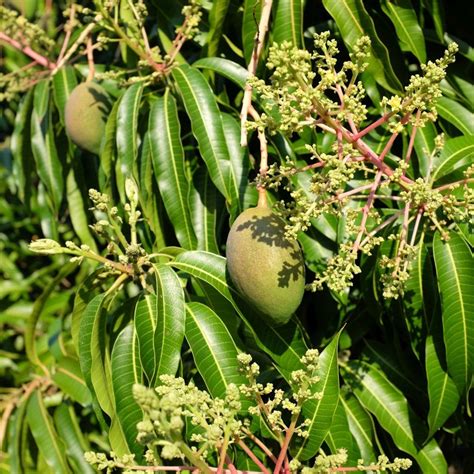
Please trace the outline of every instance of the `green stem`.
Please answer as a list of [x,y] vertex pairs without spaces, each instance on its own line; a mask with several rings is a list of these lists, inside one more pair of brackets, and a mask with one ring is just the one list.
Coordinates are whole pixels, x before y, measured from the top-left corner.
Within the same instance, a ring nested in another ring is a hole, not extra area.
[[182,441],[177,441],[178,447],[183,453],[191,462],[195,466],[200,469],[203,473],[208,474],[214,474],[214,471],[202,460],[197,456],[196,456],[195,452],[188,447],[187,444]]

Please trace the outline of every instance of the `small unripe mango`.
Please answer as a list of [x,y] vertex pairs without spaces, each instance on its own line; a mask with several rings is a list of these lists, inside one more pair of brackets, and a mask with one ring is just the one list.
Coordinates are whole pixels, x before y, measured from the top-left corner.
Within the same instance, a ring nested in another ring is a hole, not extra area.
[[304,261],[301,250],[297,242],[285,238],[285,222],[266,207],[257,207],[248,209],[238,216],[232,226],[227,239],[227,267],[229,276],[236,287],[246,300],[265,316],[266,320],[272,324],[278,325],[287,323],[300,304],[303,296],[305,283],[304,268]]
[[105,127],[110,108],[110,100],[108,95],[104,89],[99,85],[91,81],[87,81],[74,88],[67,101],[65,109],[65,123],[66,133],[73,142],[80,147],[95,154],[99,154],[101,141],[105,132]]

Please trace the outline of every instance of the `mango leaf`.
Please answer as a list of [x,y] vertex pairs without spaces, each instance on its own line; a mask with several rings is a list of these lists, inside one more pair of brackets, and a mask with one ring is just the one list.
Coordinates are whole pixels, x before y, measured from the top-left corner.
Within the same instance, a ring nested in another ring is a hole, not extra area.
[[223,30],[225,20],[229,6],[231,0],[216,0],[212,3],[212,7],[209,13],[209,22],[208,45],[208,50],[207,52],[208,56],[216,56],[218,49]]
[[[143,143],[139,150],[139,173],[140,177],[138,189],[139,189],[139,204],[144,217],[148,224],[141,229],[147,237],[141,237],[143,241],[153,242],[155,248],[161,248],[166,246],[163,221],[165,214],[162,198],[160,194],[153,167],[153,157],[151,147],[150,133],[148,129],[144,134]],[[151,251],[151,248],[144,247],[147,251]]]
[[361,458],[367,463],[375,461],[377,457],[374,449],[375,443],[375,433],[374,424],[370,414],[366,411],[355,396],[350,391],[340,392],[339,403],[345,410],[350,431],[357,446],[360,452]]
[[66,195],[71,222],[75,232],[79,238],[81,243],[89,246],[91,250],[97,253],[97,247],[89,227],[89,217],[87,211],[86,199],[83,194],[85,187],[82,165],[79,161],[73,159],[66,180]]
[[301,47],[302,41],[302,27],[303,5],[302,0],[277,0],[274,11],[274,16],[272,32],[274,42],[280,44],[284,41],[290,42],[296,47]]
[[357,465],[358,459],[361,459],[361,454],[349,428],[348,418],[345,410],[343,404],[339,401],[329,430],[325,440],[330,449],[332,454],[337,454],[338,450],[343,448],[347,450],[348,458],[346,465],[352,466]]
[[54,129],[52,125],[52,109],[50,105],[50,100],[49,81],[43,80],[36,85],[34,93],[33,111],[31,117],[31,137],[32,149],[36,164],[39,177],[45,186],[51,201],[53,211],[57,213],[61,203],[63,195],[64,182],[63,177],[63,168],[57,152],[56,145],[54,139]]
[[74,346],[78,355],[79,351],[79,338],[80,326],[82,318],[82,315],[88,304],[98,293],[99,289],[96,277],[101,270],[99,269],[89,275],[80,285],[76,291],[71,320],[71,334]]
[[141,98],[143,91],[143,85],[137,83],[128,88],[121,98],[117,112],[117,128],[116,133],[118,160],[119,169],[124,178],[129,177],[133,177],[138,180],[137,160],[138,148],[138,122]]
[[441,153],[434,158],[432,166],[433,168],[432,180],[435,181],[450,173],[459,169],[462,169],[472,164],[474,156],[474,135],[467,135],[446,140],[445,145]]
[[[377,341],[366,340],[363,353],[371,362],[375,362],[395,385],[404,393],[409,393],[412,398],[420,400],[426,401],[426,392],[420,387],[424,387],[424,382],[422,374],[417,371],[418,367],[408,367],[407,364],[402,365],[402,360],[396,354],[388,344],[384,344]],[[413,381],[417,380],[418,384]]]
[[60,474],[64,474],[72,472],[67,462],[65,445],[55,429],[51,418],[46,408],[42,397],[39,391],[35,391],[30,397],[27,408],[27,421],[36,443],[40,452],[53,472]]
[[185,319],[184,294],[179,279],[176,274],[171,268],[163,266],[155,266],[156,294],[146,294],[138,302],[135,313],[135,326],[139,342],[141,363],[151,386],[157,383],[159,376],[165,374],[175,375],[179,364],[181,348],[184,337],[184,323]]
[[23,474],[26,470],[27,457],[26,452],[27,444],[26,439],[27,423],[25,423],[26,411],[29,399],[28,394],[23,401],[22,399],[11,416],[8,425],[9,432],[8,433],[8,466],[10,474]]
[[101,294],[94,297],[87,305],[83,314],[80,326],[79,339],[79,357],[81,370],[87,385],[91,392],[95,396],[103,410],[112,418],[114,410],[114,404],[110,388],[107,383],[106,366],[106,343],[105,339],[106,335],[106,312],[103,305],[106,294]]
[[[185,335],[191,349],[198,370],[213,398],[224,398],[229,384],[241,385],[247,383],[246,377],[239,370],[239,364],[237,360],[238,350],[227,328],[216,314],[206,305],[196,302],[191,302],[186,305],[186,318]],[[245,405],[248,409],[249,402]]]
[[466,135],[474,135],[474,114],[456,101],[445,97],[440,97],[437,102],[436,108],[440,116],[459,130]]
[[77,84],[77,80],[76,75],[72,66],[66,66],[59,69],[53,77],[52,83],[53,85],[53,96],[62,124],[65,123],[64,113],[67,100],[70,94]]
[[95,472],[89,463],[84,459],[84,452],[90,450],[90,448],[82,432],[72,405],[62,403],[56,408],[54,414],[54,420],[57,431],[59,435],[66,445],[66,452],[69,460],[75,467],[74,471],[77,473],[92,474]]
[[99,172],[100,191],[113,195],[115,191],[115,165],[117,152],[116,146],[117,115],[120,102],[119,100],[114,103],[106,123],[104,137],[101,144]]
[[[77,264],[69,262],[65,265],[62,268],[58,273],[48,284],[44,289],[40,296],[36,298],[33,308],[29,316],[25,336],[25,348],[28,359],[34,364],[42,367],[43,365],[38,356],[36,340],[36,328],[39,320],[51,294],[59,283],[76,268]],[[44,368],[44,372],[48,373],[48,369]]]
[[436,126],[431,122],[427,122],[424,127],[418,127],[415,137],[414,146],[416,153],[416,158],[418,171],[417,176],[419,175],[425,177],[429,175],[431,164],[431,154],[434,149],[434,140],[437,135]]
[[239,199],[239,210],[243,210],[246,191],[249,187],[249,176],[250,162],[248,154],[248,148],[240,146],[240,125],[234,117],[226,113],[222,113],[222,121],[227,145],[230,155],[232,169],[237,184]]
[[133,324],[130,324],[124,328],[115,341],[111,357],[111,364],[113,376],[112,381],[113,389],[116,402],[116,409],[118,420],[130,450],[140,460],[143,450],[136,440],[138,432],[136,424],[143,420],[143,414],[141,409],[135,401],[132,392],[133,385],[142,383],[141,371],[141,367],[139,359],[139,349]]
[[211,285],[229,301],[252,333],[259,347],[271,357],[282,370],[288,372],[301,368],[300,357],[305,354],[307,347],[301,329],[293,320],[282,326],[274,327],[270,325],[246,303],[232,285],[228,282],[226,274],[226,259],[218,255],[201,251],[191,251],[179,254],[174,261],[170,262],[171,265],[194,277],[202,280]]
[[59,388],[75,401],[85,406],[91,403],[91,394],[83,378],[78,360],[71,357],[63,357],[58,361],[55,372],[52,379]]
[[249,75],[248,71],[240,65],[228,59],[217,57],[210,57],[208,58],[203,58],[193,63],[193,66],[200,69],[208,69],[214,71],[233,82],[240,87],[244,88]]
[[302,410],[304,417],[310,421],[309,426],[305,428],[309,434],[307,438],[301,438],[303,441],[298,443],[300,438],[294,441],[296,445],[293,449],[293,455],[302,461],[312,458],[318,451],[322,443],[325,439],[331,427],[334,414],[338,405],[339,391],[339,377],[337,361],[338,352],[339,332],[320,355],[319,366],[320,381],[311,387],[311,393],[321,393],[321,398],[306,401],[303,405]]
[[11,139],[11,149],[13,157],[13,174],[17,188],[17,192],[20,200],[28,207],[32,189],[31,176],[34,165],[34,161],[31,146],[31,119],[33,103],[34,89],[30,89],[21,100],[15,118],[14,130]]
[[439,232],[435,234],[433,249],[442,306],[442,314],[444,341],[446,349],[446,356],[448,371],[461,394],[470,387],[474,366],[474,261],[469,247],[458,234],[451,232],[447,242],[442,242]]
[[423,32],[418,22],[416,11],[414,9],[411,0],[391,0],[393,1],[384,0],[382,3],[382,9],[394,25],[398,38],[402,44],[403,49],[412,52],[421,64],[426,62],[426,49]]
[[348,47],[351,50],[361,36],[367,35],[371,41],[369,64],[367,71],[373,75],[378,83],[387,89],[392,92],[401,92],[402,86],[397,76],[393,70],[390,60],[390,56],[387,48],[380,39],[376,31],[373,19],[370,16],[361,0],[323,0],[323,5],[329,13],[334,19],[342,35],[344,42]]
[[217,223],[219,210],[223,208],[223,200],[213,184],[205,167],[199,167],[193,175],[193,185],[190,197],[190,205],[192,216],[193,225],[198,241],[197,248],[208,252],[219,253],[219,248],[217,240]]
[[[433,336],[429,335],[426,340],[426,370],[428,382],[428,387],[429,403],[430,407],[428,417],[429,428],[428,439],[430,439],[435,433],[454,412],[456,409],[460,399],[459,393],[454,382],[449,375],[446,369],[444,360],[444,351],[442,347],[442,342],[435,345]],[[443,350],[443,353],[437,353]]]
[[346,367],[344,378],[353,391],[354,394],[365,408],[374,415],[382,427],[389,433],[397,447],[409,454],[416,460],[422,472],[439,473],[445,473],[447,469],[447,464],[440,448],[434,439],[423,446],[427,431],[421,420],[417,416],[410,407],[404,395],[391,383],[383,372],[375,366],[362,361],[350,361]]
[[430,13],[432,17],[435,28],[436,34],[439,40],[444,44],[445,38],[445,7],[442,0],[426,0],[423,2],[427,9]]
[[439,313],[439,296],[437,288],[437,283],[431,256],[428,251],[427,247],[422,239],[417,246],[415,257],[411,265],[410,276],[406,283],[405,295],[403,301],[406,316],[405,318],[410,334],[410,339],[415,353],[420,359],[425,350],[424,343],[431,319]]
[[178,241],[184,248],[191,249],[196,248],[196,237],[193,231],[188,201],[189,185],[186,174],[183,148],[180,135],[180,124],[175,100],[167,90],[163,96],[154,101],[150,111],[149,128],[149,138],[153,164],[156,178],[165,208],[175,231]]
[[262,4],[262,0],[244,0],[242,26],[242,39],[245,61],[247,65],[250,61],[255,41],[255,37],[257,32],[261,14]]
[[197,140],[200,152],[205,162],[212,180],[218,189],[224,196],[231,207],[238,202],[238,187],[233,174],[223,128],[221,116],[213,93],[202,73],[195,68],[187,65],[183,65],[173,69],[172,74],[182,98],[192,126],[193,133]]

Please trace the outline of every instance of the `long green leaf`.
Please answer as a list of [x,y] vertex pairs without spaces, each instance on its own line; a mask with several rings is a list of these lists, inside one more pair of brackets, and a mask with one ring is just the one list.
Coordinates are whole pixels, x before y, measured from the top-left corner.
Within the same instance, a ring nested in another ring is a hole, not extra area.
[[276,2],[272,33],[274,42],[280,44],[284,41],[290,42],[296,47],[301,47],[302,41],[302,24],[303,4],[302,0],[278,0]]
[[49,297],[59,283],[76,268],[77,264],[69,262],[59,272],[49,283],[44,289],[40,296],[36,299],[31,313],[28,319],[27,327],[25,335],[25,347],[28,358],[32,363],[39,366],[43,365],[39,358],[37,351],[36,338],[36,327]]
[[474,113],[470,111],[454,100],[444,97],[440,97],[437,102],[436,108],[440,116],[445,119],[451,124],[461,131],[465,135],[474,135]]
[[448,371],[461,394],[470,387],[474,366],[474,261],[469,247],[459,235],[451,232],[449,241],[443,242],[439,234],[435,234],[433,249],[439,288],[441,295],[443,330]]
[[119,168],[121,173],[124,177],[133,177],[138,180],[137,160],[138,148],[138,121],[140,108],[140,104],[143,91],[143,84],[134,84],[125,92],[121,98],[117,113],[117,127],[116,136]]
[[368,70],[383,87],[393,92],[401,91],[402,87],[399,80],[392,67],[390,60],[390,56],[387,48],[380,39],[376,31],[373,19],[370,16],[361,0],[323,0],[323,5],[329,13],[334,19],[341,33],[345,44],[351,48],[361,36],[365,35],[369,36],[371,43],[371,56],[369,62]]
[[412,4],[411,0],[384,0],[382,3],[382,8],[384,12],[392,22],[396,30],[398,38],[401,42],[404,49],[412,52],[421,63],[426,63],[426,47],[423,32],[418,22],[417,16]]
[[217,221],[219,211],[223,206],[223,202],[222,197],[218,194],[216,189],[210,178],[206,168],[200,166],[193,176],[193,187],[190,196],[190,204],[194,229],[198,240],[197,248],[208,252],[219,253],[219,248],[217,240]]
[[52,109],[50,105],[50,100],[49,81],[43,80],[36,85],[34,93],[34,104],[31,119],[31,132],[32,148],[39,176],[46,188],[50,197],[54,212],[58,211],[62,200],[64,184],[63,175],[63,168],[57,152],[56,145],[54,139],[54,130],[52,124]]
[[226,113],[222,113],[222,120],[228,149],[230,154],[231,164],[237,185],[239,198],[240,209],[243,209],[246,191],[249,189],[249,176],[250,162],[248,154],[248,148],[240,146],[240,125],[234,117]]
[[299,326],[292,320],[284,326],[274,327],[269,325],[245,303],[236,290],[228,282],[226,275],[226,259],[218,255],[201,251],[194,251],[180,253],[170,265],[208,283],[223,295],[232,305],[254,336],[259,347],[269,355],[281,369],[288,372],[301,368],[300,357],[305,353],[307,348]]
[[352,466],[357,465],[358,459],[361,458],[360,452],[349,428],[348,418],[343,404],[339,401],[329,430],[325,440],[333,454],[337,453],[339,449],[347,449],[348,458],[346,465]]
[[311,388],[312,393],[321,393],[321,398],[314,400],[309,400],[303,404],[302,410],[304,417],[310,421],[310,425],[306,428],[309,434],[302,442],[295,447],[294,452],[294,456],[303,461],[311,458],[317,453],[321,445],[325,439],[331,427],[334,414],[338,405],[339,393],[339,377],[337,361],[339,336],[339,332],[320,355],[319,366],[320,381]]
[[246,383],[246,378],[239,370],[239,365],[237,360],[238,350],[227,328],[216,314],[208,306],[195,302],[186,304],[186,324],[185,335],[191,349],[195,363],[208,389],[213,397],[224,398],[228,385],[232,383],[238,386]]
[[203,58],[193,63],[193,66],[202,69],[208,69],[214,71],[233,82],[243,89],[249,76],[249,72],[240,65],[228,59],[217,57],[210,57],[208,58]]
[[447,140],[441,153],[433,159],[433,169],[432,180],[435,181],[452,172],[466,167],[472,164],[474,157],[474,135],[468,135],[466,136],[458,137]]
[[359,449],[361,456],[365,463],[369,463],[376,460],[376,454],[374,449],[375,445],[374,424],[370,414],[364,409],[356,397],[350,391],[345,391],[340,394],[339,402],[345,411],[350,431]]
[[238,189],[232,169],[228,150],[223,129],[221,116],[213,93],[202,73],[195,68],[187,65],[183,65],[174,69],[172,73],[191,121],[193,133],[197,140],[200,152],[205,162],[212,180],[218,189],[225,197],[231,207],[238,202]]
[[106,123],[104,137],[101,148],[100,155],[99,180],[101,191],[110,195],[115,194],[115,173],[116,157],[117,153],[116,148],[117,115],[120,101],[116,101],[113,106]]
[[[426,400],[426,394],[424,390],[424,381],[416,371],[417,367],[407,367],[407,364],[403,365],[389,345],[381,343],[377,341],[366,340],[363,354],[370,360],[376,363],[396,386],[404,393],[408,393],[413,398],[421,400]],[[417,379],[418,385],[414,382]]]
[[78,474],[94,474],[94,470],[84,457],[84,452],[90,449],[90,448],[82,432],[72,405],[64,404],[60,404],[56,409],[54,413],[54,420],[57,431],[59,435],[66,445],[66,451],[68,458],[74,466],[74,472]]
[[24,433],[27,429],[27,422],[25,424],[26,410],[30,396],[26,396],[17,406],[9,421],[8,426],[9,431],[8,436],[9,474],[23,474],[26,470],[26,466],[27,460],[24,452],[25,450],[26,441]]
[[82,375],[79,362],[78,360],[70,357],[63,357],[58,361],[53,378],[55,384],[73,400],[85,406],[91,403],[91,395]]
[[416,153],[418,168],[418,174],[425,178],[430,173],[431,160],[430,156],[434,148],[434,140],[437,134],[436,126],[431,122],[427,122],[424,127],[419,127],[415,136],[414,146]]
[[391,436],[397,447],[414,457],[423,472],[438,473],[447,473],[447,463],[437,443],[434,439],[423,446],[427,431],[422,423],[410,407],[405,397],[388,379],[382,371],[375,366],[361,361],[350,361],[347,366],[347,371],[344,377],[363,406],[374,415],[379,423]]
[[15,118],[14,130],[11,139],[11,148],[13,156],[13,174],[17,187],[17,192],[20,199],[28,207],[32,189],[31,176],[34,164],[33,156],[31,146],[31,120],[34,92],[31,88],[23,98],[20,103]]
[[208,56],[214,56],[217,54],[220,40],[221,38],[225,20],[230,3],[230,0],[216,0],[212,3],[212,7],[209,13],[209,23],[208,46]]
[[72,472],[68,465],[65,455],[66,450],[64,444],[55,429],[51,418],[46,408],[42,397],[39,391],[35,391],[31,396],[27,408],[27,421],[36,443],[40,452],[54,473],[63,474]]
[[193,231],[188,201],[189,185],[186,174],[183,148],[180,135],[180,124],[175,100],[167,91],[164,96],[157,99],[153,104],[150,111],[149,132],[149,138],[155,175],[167,213],[173,225],[178,241],[184,248],[191,249],[196,248],[196,237]]
[[86,199],[84,195],[84,191],[85,185],[83,173],[82,164],[74,159],[66,179],[66,195],[71,222],[74,229],[82,244],[88,245],[92,251],[97,252],[97,247],[94,239],[91,233],[88,223],[89,221],[87,211]]
[[103,305],[105,297],[105,293],[96,296],[88,303],[81,320],[79,336],[79,357],[81,370],[87,385],[91,392],[95,396],[103,410],[112,418],[114,410],[114,405],[107,381],[106,370],[105,340],[106,334],[106,312]]
[[449,375],[444,365],[444,361],[441,357],[445,355],[437,353],[441,350],[440,345],[436,347],[432,336],[428,336],[426,340],[426,370],[428,382],[428,391],[430,406],[428,417],[429,428],[428,439],[432,437],[435,433],[453,413],[456,409],[460,398],[460,396],[455,384]]
[[260,18],[263,0],[244,0],[243,8],[244,8],[242,24],[242,40],[245,60],[248,65],[250,61],[255,42],[255,38],[258,28]]
[[141,371],[141,367],[139,359],[139,349],[133,324],[130,324],[124,328],[115,341],[111,357],[111,363],[113,376],[112,382],[116,403],[116,410],[120,425],[126,439],[130,451],[140,458],[144,449],[138,445],[136,438],[138,433],[136,424],[143,420],[143,414],[141,409],[137,404],[134,399],[132,391],[134,384],[142,383]]
[[69,96],[73,89],[76,87],[77,83],[76,75],[72,66],[67,66],[59,69],[53,77],[52,83],[53,85],[53,95],[56,106],[58,110],[61,121],[63,124],[65,123],[64,114],[66,103]]

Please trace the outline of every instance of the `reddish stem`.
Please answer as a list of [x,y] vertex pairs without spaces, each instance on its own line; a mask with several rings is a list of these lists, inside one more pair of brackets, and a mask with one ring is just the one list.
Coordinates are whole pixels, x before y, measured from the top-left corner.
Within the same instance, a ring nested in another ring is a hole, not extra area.
[[264,453],[275,463],[277,462],[277,459],[265,444],[258,438],[252,433],[247,430],[244,431],[248,438],[250,439],[261,448]]
[[364,136],[369,133],[376,128],[387,122],[394,114],[395,113],[391,112],[386,114],[379,119],[374,122],[370,125],[356,134],[351,137],[354,142],[357,141]]
[[32,49],[28,46],[24,46],[18,41],[10,37],[2,32],[0,32],[0,41],[3,41],[15,48],[21,51],[28,56],[36,61],[40,65],[49,69],[53,70],[56,66],[56,64],[51,62],[49,59],[43,56]]
[[281,447],[281,450],[279,455],[274,469],[273,474],[278,474],[280,471],[284,461],[285,461],[288,448],[291,439],[293,435],[297,420],[296,416],[291,422],[289,426],[286,431],[286,435],[283,443]]
[[238,439],[237,443],[245,452],[249,457],[261,470],[263,474],[270,474],[270,472],[264,465],[255,455],[245,443],[242,439]]

